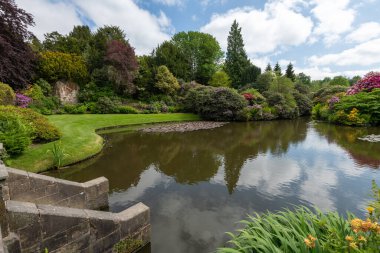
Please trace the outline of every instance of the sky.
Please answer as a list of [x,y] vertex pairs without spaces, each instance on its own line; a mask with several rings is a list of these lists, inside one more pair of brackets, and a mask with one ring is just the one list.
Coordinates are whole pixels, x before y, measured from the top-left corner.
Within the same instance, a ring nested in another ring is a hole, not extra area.
[[88,0],[15,0],[19,7],[34,15],[35,25],[29,29],[39,38],[43,39],[45,33],[57,31],[63,34],[69,33],[75,25],[89,25],[94,32],[98,27],[106,25],[118,25],[125,31],[128,39],[138,55],[148,54],[163,41],[170,39],[173,34],[183,31],[199,31],[211,34],[217,39],[224,52],[227,47],[227,37],[232,23],[236,19],[242,28],[242,33],[247,53],[252,62],[263,69],[269,63],[274,64],[278,61],[284,70],[291,61],[297,72],[303,72],[315,79],[340,75],[348,76],[363,75],[370,71],[380,71],[380,20],[377,15],[380,11],[380,0],[271,0],[267,1],[259,0]]

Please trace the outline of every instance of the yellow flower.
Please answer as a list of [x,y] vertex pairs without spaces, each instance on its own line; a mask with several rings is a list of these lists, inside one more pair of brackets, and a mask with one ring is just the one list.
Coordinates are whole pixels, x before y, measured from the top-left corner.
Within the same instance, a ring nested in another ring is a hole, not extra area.
[[363,221],[360,219],[356,218],[352,220],[351,221],[350,223],[352,228],[355,232],[355,230],[359,230],[361,228],[362,224]]
[[357,246],[355,242],[352,242],[349,244],[350,248],[357,249]]
[[369,219],[367,220],[362,222],[361,227],[362,231],[367,232],[370,228],[371,230],[372,225],[371,221]]
[[305,238],[304,241],[304,242],[308,248],[314,248],[315,246],[315,242],[314,242],[309,239]]
[[369,206],[366,208],[369,214],[372,215],[372,214],[375,209],[373,207]]
[[359,236],[358,239],[359,241],[366,242],[367,241],[365,237],[361,236]]
[[312,236],[313,235],[308,235],[308,239],[312,242],[314,242],[318,239]]
[[352,236],[347,236],[346,235],[345,240],[350,242],[354,240]]

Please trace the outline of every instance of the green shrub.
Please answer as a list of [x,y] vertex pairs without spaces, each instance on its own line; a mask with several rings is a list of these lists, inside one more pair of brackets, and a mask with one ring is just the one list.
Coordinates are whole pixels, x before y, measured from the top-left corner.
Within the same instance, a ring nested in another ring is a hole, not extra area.
[[118,109],[121,105],[121,102],[116,98],[104,97],[100,97],[96,103],[95,110],[96,113],[104,114],[117,113],[119,112]]
[[34,86],[31,86],[26,90],[22,93],[25,95],[33,99],[33,101],[36,101],[41,100],[45,97],[42,90],[40,86],[36,85],[32,85]]
[[307,96],[297,91],[293,93],[293,96],[297,104],[299,111],[299,113],[301,116],[306,115],[310,115],[312,108],[312,103],[311,99]]
[[349,87],[343,86],[327,86],[323,87],[313,94],[312,99],[312,100],[314,104],[321,103],[325,103],[333,96],[338,93],[346,92],[348,88]]
[[31,134],[32,130],[28,125],[24,124],[20,116],[16,113],[12,111],[0,111],[0,143],[3,143],[4,147],[9,155],[17,155],[22,153],[31,143]]
[[135,108],[131,106],[123,105],[122,107],[121,105],[118,109],[119,113],[124,114],[138,114],[139,112],[140,111]]
[[69,114],[83,114],[87,112],[87,105],[83,104],[68,104],[64,105],[64,111]]
[[218,87],[230,87],[231,85],[231,81],[227,73],[223,71],[216,71],[212,76],[209,82],[210,87],[211,86]]
[[43,116],[32,110],[33,109],[15,107],[13,106],[0,106],[0,114],[4,113],[8,113],[13,114],[19,116],[22,123],[30,128],[32,132],[31,136],[34,142],[48,142],[56,140],[60,138],[61,134],[59,130],[53,125]]
[[8,85],[1,82],[0,83],[0,105],[14,105],[16,97],[14,92],[12,88]]
[[292,94],[285,94],[277,92],[272,92],[268,91],[264,93],[264,94],[267,99],[268,104],[269,106],[274,108],[275,109],[275,113],[279,118],[286,119],[291,119],[295,118],[299,116],[299,110],[296,102]]
[[368,123],[372,125],[380,125],[380,89],[375,89],[371,92],[361,92],[354,95],[346,96],[342,97],[339,102],[334,105],[334,110],[338,111],[341,110],[349,114],[355,107],[357,109],[359,114],[364,115],[368,115],[369,119],[368,118]]
[[114,91],[111,87],[99,87],[93,82],[89,82],[91,83],[86,84],[83,89],[80,90],[78,97],[79,101],[84,102],[96,102],[102,97],[115,97],[116,95]]
[[256,103],[260,104],[266,101],[266,99],[260,92],[253,88],[248,88],[250,89],[247,89],[240,91],[240,94],[251,94],[253,98],[253,102]]
[[219,88],[202,86],[194,89],[190,90],[186,96],[184,102],[184,106],[187,111],[189,111],[200,114],[205,119],[221,121],[226,120],[236,120],[238,117],[238,113],[247,105],[247,101],[233,89],[224,87],[217,87]]
[[35,82],[35,85],[38,85],[41,89],[44,95],[47,96],[51,96],[52,94],[52,86],[45,80],[41,78],[39,79]]
[[50,115],[55,113],[59,110],[60,104],[60,102],[58,98],[56,97],[43,97],[42,99],[38,100],[34,100],[30,103],[28,107],[39,113],[46,115]]
[[177,80],[166,66],[162,65],[164,66],[159,66],[157,70],[155,87],[165,94],[173,94],[178,90],[180,89],[180,86]]

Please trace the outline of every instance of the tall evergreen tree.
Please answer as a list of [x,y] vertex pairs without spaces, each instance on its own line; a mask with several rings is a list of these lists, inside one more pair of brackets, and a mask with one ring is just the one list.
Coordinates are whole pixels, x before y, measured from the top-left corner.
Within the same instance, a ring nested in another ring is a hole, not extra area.
[[278,62],[277,62],[274,68],[274,71],[278,76],[282,76],[282,71],[280,66]]
[[267,68],[266,66],[265,72],[268,72],[272,71],[272,68],[270,63],[268,63]]
[[294,72],[294,69],[292,63],[289,63],[286,70],[285,76],[290,79],[294,82],[296,80],[296,76]]
[[230,76],[233,86],[236,87],[243,85],[242,75],[246,69],[250,66],[250,62],[245,51],[244,46],[243,38],[241,32],[241,28],[235,19],[232,25],[229,33],[228,40],[227,52],[226,57],[226,61],[225,65],[227,74]]

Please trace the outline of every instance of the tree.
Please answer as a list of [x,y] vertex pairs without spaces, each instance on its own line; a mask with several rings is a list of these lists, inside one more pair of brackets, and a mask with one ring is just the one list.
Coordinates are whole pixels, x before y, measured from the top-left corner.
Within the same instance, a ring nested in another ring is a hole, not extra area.
[[349,80],[346,77],[342,76],[336,76],[330,81],[329,85],[334,86],[350,86]]
[[257,78],[261,73],[261,69],[258,67],[250,63],[248,67],[246,68],[242,74],[241,79],[242,83],[244,84],[248,84],[256,82]]
[[352,77],[349,81],[351,87],[352,86],[357,83],[357,82],[361,80],[361,76],[356,76]]
[[180,78],[184,80],[190,80],[190,65],[187,57],[178,46],[172,41],[165,41],[155,49],[153,53],[156,66],[159,66],[163,65],[167,66],[170,71],[176,76],[174,77]]
[[148,55],[145,55],[138,57],[138,62],[139,68],[138,73],[134,82],[136,86],[137,92],[136,96],[140,99],[147,99],[154,90],[155,82],[155,66],[154,59],[152,56]]
[[189,76],[190,80],[194,80],[200,83],[206,84],[210,79],[212,75],[216,70],[219,62],[223,55],[219,44],[215,38],[212,35],[199,32],[192,31],[188,32],[182,32],[178,33],[173,36],[172,41],[181,51],[187,58],[188,64]]
[[156,78],[156,82],[155,86],[162,92],[166,94],[171,95],[175,93],[179,88],[180,90],[180,86],[177,80],[169,70],[166,66],[159,66],[157,70]]
[[301,74],[300,72],[297,76],[297,78],[302,84],[306,85],[310,85],[311,83],[311,77],[301,72]]
[[8,84],[15,89],[25,87],[29,82],[32,76],[35,60],[35,56],[30,46],[25,42],[33,35],[27,30],[28,26],[34,25],[33,16],[17,6],[13,0],[1,0],[0,4],[0,81]]
[[109,65],[109,75],[111,80],[113,80],[117,87],[115,88],[119,91],[126,94],[133,94],[136,88],[133,83],[137,73],[138,68],[138,64],[137,59],[135,55],[134,49],[127,43],[117,40],[112,40],[107,43],[107,47],[105,59]]
[[272,68],[269,62],[265,70],[265,72],[268,72],[272,71]]
[[278,76],[282,76],[282,71],[280,66],[278,62],[277,62],[274,68],[274,71]]
[[219,87],[230,87],[231,83],[231,81],[227,73],[223,71],[218,71],[214,73],[210,81],[209,80],[209,84],[210,86]]
[[289,63],[286,70],[285,76],[290,79],[294,82],[296,80],[296,76],[294,72],[294,69],[292,63]]
[[276,77],[276,75],[272,72],[266,72],[258,76],[257,80],[254,84],[253,87],[259,91],[261,93],[262,93],[268,90],[271,84]]
[[247,68],[250,64],[244,46],[243,38],[241,32],[241,28],[235,19],[232,25],[229,33],[227,50],[226,59],[225,65],[227,74],[229,75],[232,81],[232,85],[235,87],[239,87],[243,85],[242,78],[243,73]]
[[55,52],[47,51],[40,54],[39,61],[38,73],[40,77],[46,80],[51,83],[53,83],[59,80],[72,81],[77,82],[81,84],[85,83],[88,77],[88,73],[84,59],[80,56],[73,54],[64,53],[60,52]]

